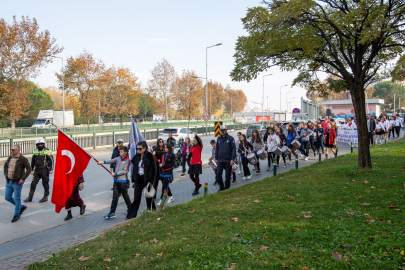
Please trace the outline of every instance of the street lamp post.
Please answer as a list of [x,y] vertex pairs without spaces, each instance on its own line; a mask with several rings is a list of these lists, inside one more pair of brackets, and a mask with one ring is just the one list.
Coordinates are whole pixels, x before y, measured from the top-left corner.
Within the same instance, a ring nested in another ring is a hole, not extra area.
[[[222,43],[220,43],[207,47],[206,48],[206,111],[208,111],[208,48],[209,48],[222,45]],[[207,121],[206,124],[206,133],[208,133]],[[211,104],[210,107],[210,116],[212,113],[211,108]],[[211,103],[211,94],[210,96],[210,105]]]
[[64,68],[63,65],[63,59],[62,57],[52,56],[54,58],[58,58],[62,60],[62,73],[61,71],[62,77],[62,86],[63,102],[63,129],[65,126],[65,96],[64,85],[63,68]]
[[[292,100],[296,97],[292,97],[291,99],[290,97],[290,103],[289,101],[290,107],[290,112],[291,110],[291,106]],[[288,111],[288,107],[287,105],[287,109]]]
[[262,101],[262,125],[264,125],[264,112],[263,108],[264,102],[264,78],[267,76],[273,75],[271,74],[266,74],[268,75],[264,75],[263,78],[263,86]]
[[396,105],[395,107],[396,103],[395,102],[396,94],[394,94],[394,110],[393,114],[395,114],[395,113]]
[[293,91],[290,91],[286,93],[286,113],[288,113],[288,93],[291,93]]
[[282,101],[281,94],[281,88],[286,86],[288,85],[282,85],[284,86],[280,86],[280,114],[281,112],[281,105]]

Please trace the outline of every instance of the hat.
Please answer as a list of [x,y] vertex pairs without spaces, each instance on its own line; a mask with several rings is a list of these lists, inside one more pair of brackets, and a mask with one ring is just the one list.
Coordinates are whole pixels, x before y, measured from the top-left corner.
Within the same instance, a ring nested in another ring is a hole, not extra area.
[[224,125],[221,125],[220,130],[227,130],[227,128],[226,124],[222,124]]
[[118,139],[117,142],[118,143],[123,143],[123,140],[122,139]]

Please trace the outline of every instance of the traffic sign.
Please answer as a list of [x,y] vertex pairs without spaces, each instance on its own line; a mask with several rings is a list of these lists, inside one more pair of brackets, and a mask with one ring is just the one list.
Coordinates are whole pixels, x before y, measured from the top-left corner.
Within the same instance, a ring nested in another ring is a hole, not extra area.
[[292,113],[300,113],[301,112],[299,108],[294,108],[292,111]]
[[204,115],[204,120],[205,122],[209,121],[210,116],[207,110]]
[[220,128],[222,126],[223,122],[215,122],[215,129],[214,127],[215,133],[215,137],[219,137],[221,135]]

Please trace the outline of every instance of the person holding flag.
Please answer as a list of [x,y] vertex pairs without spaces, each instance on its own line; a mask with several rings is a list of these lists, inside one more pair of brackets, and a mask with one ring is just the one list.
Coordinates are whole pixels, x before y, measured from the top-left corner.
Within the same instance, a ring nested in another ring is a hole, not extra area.
[[120,156],[116,158],[108,160],[102,161],[97,162],[98,165],[105,164],[115,164],[115,173],[111,171],[111,175],[114,179],[113,197],[110,210],[110,213],[103,217],[106,219],[111,219],[115,218],[115,213],[118,203],[120,193],[124,199],[128,209],[129,210],[131,203],[126,187],[126,183],[129,181],[127,176],[129,168],[130,163],[130,159],[128,156],[128,148],[124,146],[120,148]]

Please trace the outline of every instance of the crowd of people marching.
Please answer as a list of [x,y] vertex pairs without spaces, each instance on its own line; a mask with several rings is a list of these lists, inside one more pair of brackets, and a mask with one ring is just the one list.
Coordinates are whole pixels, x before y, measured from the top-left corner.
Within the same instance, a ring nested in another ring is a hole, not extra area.
[[[252,137],[249,141],[244,133],[238,131],[236,140],[228,134],[227,125],[220,126],[221,136],[211,141],[212,153],[209,163],[215,174],[214,185],[219,185],[219,191],[230,189],[231,181],[236,183],[236,174],[243,174],[243,181],[251,180],[252,172],[257,175],[261,173],[260,160],[267,160],[267,171],[272,170],[273,165],[279,168],[281,159],[284,167],[291,165],[293,156],[308,161],[311,149],[315,157],[320,153],[324,154],[324,160],[330,158],[329,151],[336,155],[336,144],[338,129],[336,122],[329,116],[323,120],[300,122],[296,128],[292,123],[277,125],[271,123],[262,137],[257,129],[252,131]],[[115,213],[118,203],[119,197],[123,197],[127,207],[126,219],[136,218],[142,197],[146,197],[147,210],[156,210],[155,200],[159,183],[163,184],[157,207],[175,201],[169,184],[173,181],[173,171],[175,164],[175,156],[173,152],[173,148],[176,142],[170,133],[167,141],[159,139],[153,148],[144,141],[137,143],[135,156],[130,160],[128,153],[130,148],[123,145],[123,141],[119,139],[112,155],[111,159],[98,162],[99,165],[110,164],[111,175],[114,180],[113,189],[113,194],[110,211],[104,218],[109,219],[115,218]],[[32,202],[38,181],[42,179],[45,195],[39,202],[47,202],[49,193],[49,176],[53,171],[53,159],[52,152],[47,149],[43,137],[36,140],[36,148],[30,165],[26,158],[20,154],[20,146],[14,145],[11,150],[11,154],[4,166],[4,172],[7,182],[6,186],[5,199],[15,206],[15,214],[11,222],[17,222],[27,206],[21,204],[21,188],[29,174],[34,176],[29,195],[23,202]],[[187,172],[194,185],[193,197],[198,194],[201,187],[200,178],[202,171],[202,162],[201,155],[203,147],[202,139],[195,132],[192,140],[187,137],[182,150],[182,176],[186,176],[186,163],[189,167]],[[397,115],[388,119],[384,116],[374,119],[367,114],[367,124],[370,140],[370,145],[389,139],[391,135],[399,137],[400,128],[404,126],[404,119]],[[79,190],[84,189],[84,179],[82,174],[77,181],[70,196],[65,205],[67,212],[66,220],[72,219],[71,207],[80,207],[80,214],[84,215],[86,206],[80,197]],[[353,119],[349,117],[341,128],[349,130],[358,129],[355,115]],[[134,199],[132,203],[128,194],[131,180],[134,191]],[[127,179],[130,168],[132,168],[131,179]],[[222,176],[225,170],[225,182]]]

